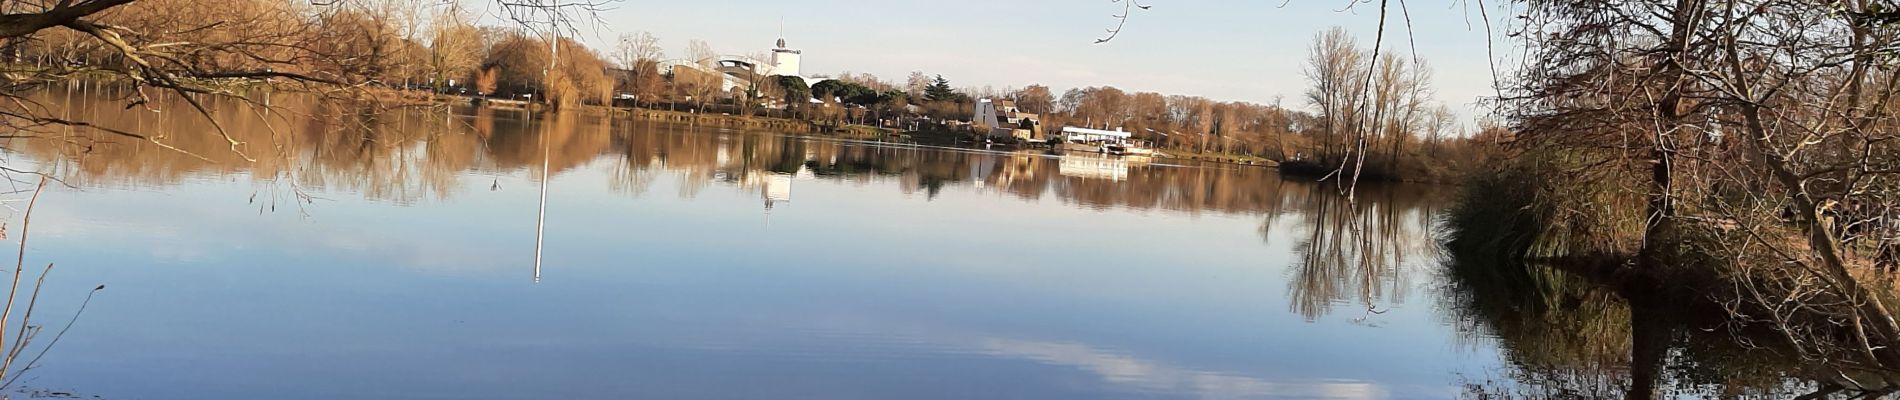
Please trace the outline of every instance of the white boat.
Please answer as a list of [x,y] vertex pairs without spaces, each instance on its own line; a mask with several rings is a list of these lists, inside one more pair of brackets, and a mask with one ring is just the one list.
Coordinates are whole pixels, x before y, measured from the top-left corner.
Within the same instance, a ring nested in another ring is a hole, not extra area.
[[1142,145],[1142,141],[1132,139],[1132,133],[1119,130],[1112,131],[1071,127],[1064,127],[1061,132],[1062,149],[1066,151],[1088,152],[1120,156],[1153,156],[1156,151]]
[[1105,153],[1104,149],[1101,145],[1088,143],[1063,142],[1059,148],[1065,152],[1094,153]]
[[1102,145],[1103,153],[1120,156],[1152,156],[1156,153],[1153,149],[1139,146],[1129,142],[1118,143]]

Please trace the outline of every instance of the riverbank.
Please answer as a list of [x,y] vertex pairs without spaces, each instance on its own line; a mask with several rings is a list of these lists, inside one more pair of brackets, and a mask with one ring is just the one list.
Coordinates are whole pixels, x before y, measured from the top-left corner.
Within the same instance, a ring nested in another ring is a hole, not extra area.
[[[725,113],[697,112],[603,105],[574,105],[567,109],[639,120],[744,130],[753,130],[815,134],[856,139],[896,140],[916,144],[952,147],[980,147],[988,144],[981,137],[966,130],[956,128],[934,127],[906,130],[855,124],[830,126],[805,120],[758,115],[746,116]],[[421,102],[439,104],[472,104],[478,107],[540,111],[548,107],[540,102],[408,90],[376,89],[363,91],[357,95],[384,101]],[[1189,149],[1158,149],[1156,158],[1277,168],[1280,163],[1263,157],[1241,154],[1196,151]],[[1036,147],[1031,144],[1018,144],[1023,148]],[[273,87],[274,90],[295,90],[289,88]]]
[[1215,152],[1202,152],[1186,149],[1159,149],[1158,154],[1161,158],[1165,158],[1246,165],[1264,166],[1274,168],[1279,166],[1279,162],[1258,156],[1239,154]]
[[[1379,182],[1454,185],[1460,184],[1461,177],[1441,169],[1437,170],[1418,169],[1396,173],[1374,166],[1369,165],[1358,172],[1358,180],[1362,182]],[[1288,177],[1315,180],[1326,179],[1341,171],[1342,166],[1335,162],[1322,163],[1314,160],[1290,160],[1276,165],[1283,177]],[[1353,174],[1352,166],[1347,165],[1342,173],[1349,175]]]
[[[590,105],[572,106],[586,112],[595,112],[613,116],[648,121],[744,130],[754,130],[821,134],[861,139],[882,138],[904,134],[898,130],[865,125],[851,124],[833,127],[803,120],[762,116],[746,116],[723,113],[676,111],[643,108]],[[479,99],[481,106],[507,108],[543,109],[539,103],[501,99]],[[448,96],[471,102],[478,100],[472,97]]]
[[625,116],[650,121],[677,123],[704,126],[712,126],[735,129],[781,131],[807,133],[819,131],[818,126],[808,121],[754,116],[742,116],[723,114],[671,111],[650,109],[590,106],[611,111],[614,115]]
[[1656,223],[1640,212],[1643,198],[1616,191],[1599,192],[1573,184],[1553,183],[1547,175],[1506,168],[1468,181],[1444,219],[1444,243],[1455,274],[1485,277],[1515,276],[1536,277],[1538,265],[1557,265],[1594,282],[1624,288],[1623,292],[1697,308],[1700,315],[1716,315],[1724,340],[1784,344],[1783,354],[1801,354],[1823,378],[1852,374],[1879,378],[1832,382],[1842,387],[1875,392],[1900,388],[1900,353],[1892,349],[1900,339],[1885,321],[1892,321],[1892,312],[1882,304],[1896,301],[1892,277],[1851,254],[1844,261],[1846,270],[1829,270],[1819,257],[1796,254],[1787,249],[1805,249],[1804,233],[1797,226],[1775,221],[1740,221],[1695,208],[1697,203],[1683,203],[1679,216]]

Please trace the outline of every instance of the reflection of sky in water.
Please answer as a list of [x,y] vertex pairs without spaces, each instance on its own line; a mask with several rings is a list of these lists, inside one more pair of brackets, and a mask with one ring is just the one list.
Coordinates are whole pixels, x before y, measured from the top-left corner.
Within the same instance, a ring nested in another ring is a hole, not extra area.
[[[247,201],[257,186],[232,179],[197,180],[162,190],[58,190],[47,195],[37,217],[29,263],[58,261],[41,311],[56,316],[95,283],[109,286],[29,384],[121,398],[908,398],[1441,398],[1454,396],[1457,374],[1483,370],[1497,358],[1492,350],[1463,346],[1432,308],[1429,273],[1414,272],[1407,300],[1368,326],[1349,305],[1313,323],[1288,310],[1287,282],[1297,228],[1283,218],[1265,244],[1260,235],[1261,216],[1079,208],[1053,196],[1027,201],[954,183],[933,199],[896,189],[897,178],[847,181],[793,177],[787,189],[715,184],[690,199],[674,195],[678,176],[660,172],[641,197],[610,191],[611,162],[598,161],[555,178],[549,208],[544,282],[530,285],[536,193],[528,172],[467,175],[452,200],[427,200],[405,207],[335,192],[308,206],[307,221],[285,207],[261,213]],[[791,200],[764,211],[766,193]]]

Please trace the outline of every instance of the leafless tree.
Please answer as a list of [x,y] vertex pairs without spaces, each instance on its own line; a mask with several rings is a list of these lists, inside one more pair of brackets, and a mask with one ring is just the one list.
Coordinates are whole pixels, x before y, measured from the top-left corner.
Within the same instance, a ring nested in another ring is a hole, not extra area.
[[1039,85],[1029,85],[1011,96],[1023,112],[1039,114],[1046,114],[1054,111],[1054,98],[1052,92],[1047,86]]
[[452,80],[469,81],[479,66],[484,50],[480,31],[474,24],[473,15],[458,2],[453,2],[440,9],[431,23],[432,37],[429,44],[431,77],[436,84],[445,86]]
[[1455,114],[1449,106],[1441,104],[1429,109],[1426,114],[1425,133],[1426,155],[1428,159],[1436,158],[1439,143],[1444,140],[1457,123]]
[[664,57],[664,50],[659,43],[659,39],[651,33],[642,31],[630,34],[624,34],[619,37],[613,52],[613,58],[618,68],[624,70],[618,78],[622,84],[618,90],[633,95],[636,103],[655,101],[664,81],[660,78],[659,63]]
[[696,106],[702,110],[709,100],[721,93],[724,82],[723,74],[718,69],[718,55],[706,41],[696,39],[689,41],[686,53],[690,66],[683,70],[678,67],[674,67],[674,82],[683,95],[690,97]]
[[743,95],[736,99],[739,107],[739,114],[749,116],[755,113],[768,102],[772,99],[780,99],[784,96],[778,88],[777,81],[771,73],[772,66],[763,64],[764,60],[769,60],[769,55],[762,51],[749,54],[747,58],[756,61],[744,74],[745,87],[735,89],[740,89]]
[[[1609,240],[1634,243],[1639,268],[1654,270],[1709,263],[1737,278],[1733,291],[1713,293],[1731,304],[1740,321],[1768,321],[1808,358],[1886,370],[1900,370],[1900,327],[1881,292],[1890,289],[1890,280],[1873,275],[1894,238],[1894,210],[1900,207],[1900,150],[1893,113],[1900,74],[1887,52],[1900,42],[1900,31],[1881,2],[1804,0],[1688,0],[1637,2],[1526,0],[1513,3],[1526,10],[1518,33],[1530,51],[1504,102],[1518,122],[1519,148],[1546,160],[1576,167],[1539,176],[1575,187],[1600,187],[1603,193],[1632,193],[1642,205],[1637,216],[1605,215],[1617,207],[1562,207],[1576,219],[1599,220],[1594,230],[1621,233]],[[1540,194],[1540,198],[1562,201],[1568,197]]]
[[[181,97],[197,112],[209,114],[205,101],[211,97],[249,100],[234,88],[250,82],[270,82],[311,87],[350,88],[363,86],[378,77],[364,73],[389,71],[411,76],[395,64],[418,65],[407,57],[416,55],[417,24],[393,20],[404,13],[368,13],[364,10],[415,9],[416,2],[337,0],[311,3],[311,9],[266,2],[241,1],[206,3],[196,0],[79,0],[11,3],[0,16],[0,39],[16,44],[46,37],[70,37],[75,49],[97,49],[99,56],[82,56],[76,52],[49,53],[37,69],[9,77],[3,84],[10,98],[47,83],[61,81],[80,72],[104,74],[136,86],[124,101],[134,107],[153,102],[154,89]],[[70,119],[31,102],[17,101],[0,108],[0,122],[27,137],[55,126],[94,129],[167,147],[163,133],[141,133],[103,128],[84,120]],[[582,0],[563,2],[531,0],[497,2],[501,10],[515,17],[542,16],[551,21],[576,19],[599,9],[604,3]],[[214,125],[233,153],[246,154],[251,145],[238,140],[220,126]],[[318,27],[357,26],[364,29],[332,30]],[[364,35],[362,31],[391,33]]]
[[617,40],[614,52],[614,60],[620,68],[633,69],[641,62],[661,60],[664,56],[664,50],[659,43],[659,39],[649,32],[642,31],[634,33],[621,35]]
[[1360,94],[1364,85],[1365,53],[1358,49],[1356,40],[1342,28],[1336,27],[1315,36],[1309,51],[1304,73],[1311,86],[1306,94],[1307,101],[1318,111],[1317,143],[1318,147],[1315,160],[1322,165],[1346,165],[1351,162],[1364,138],[1361,131],[1363,110]]
[[932,82],[932,78],[921,71],[913,71],[908,76],[906,83],[906,89],[908,94],[913,101],[922,101],[925,97],[925,92]]

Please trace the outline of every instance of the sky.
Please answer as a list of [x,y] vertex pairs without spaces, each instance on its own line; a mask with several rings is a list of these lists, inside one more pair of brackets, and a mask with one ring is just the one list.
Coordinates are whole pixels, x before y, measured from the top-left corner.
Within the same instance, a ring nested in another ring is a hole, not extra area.
[[[1105,45],[1093,43],[1115,24],[1122,5],[1108,0],[964,0],[960,1],[762,0],[645,1],[622,0],[600,15],[601,22],[580,29],[580,39],[603,52],[623,33],[646,31],[659,37],[669,57],[681,57],[690,39],[705,40],[721,54],[754,54],[771,49],[782,28],[790,47],[803,50],[803,75],[869,73],[900,84],[913,70],[946,77],[957,87],[1018,88],[1036,83],[1052,87],[1057,93],[1070,88],[1109,85],[1129,91],[1148,91],[1269,104],[1280,98],[1288,108],[1307,109],[1300,96],[1308,84],[1300,70],[1313,35],[1333,26],[1345,27],[1370,48],[1378,26],[1377,3],[1363,3],[1348,11],[1349,0],[1146,0],[1151,9],[1136,12],[1120,36]],[[1461,0],[1414,0],[1408,3],[1412,35],[1395,11],[1388,24],[1386,48],[1422,59],[1433,66],[1438,99],[1467,117],[1486,114],[1477,105],[1481,97],[1495,95],[1485,29],[1475,5]]]

